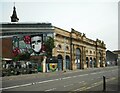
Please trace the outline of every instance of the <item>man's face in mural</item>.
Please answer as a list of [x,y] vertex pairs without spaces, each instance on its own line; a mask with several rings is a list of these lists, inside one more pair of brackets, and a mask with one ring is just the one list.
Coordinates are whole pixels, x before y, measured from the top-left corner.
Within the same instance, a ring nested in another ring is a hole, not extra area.
[[40,36],[33,36],[35,37],[31,37],[31,41],[32,49],[33,49],[35,53],[39,54],[42,46],[42,37]]

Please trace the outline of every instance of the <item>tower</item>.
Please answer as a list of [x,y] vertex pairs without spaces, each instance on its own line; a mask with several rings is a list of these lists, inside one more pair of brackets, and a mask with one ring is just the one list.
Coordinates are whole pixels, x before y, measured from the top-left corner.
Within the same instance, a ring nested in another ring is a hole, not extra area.
[[[13,13],[11,17],[11,22],[18,22],[19,21],[19,18],[17,17],[16,9],[14,4],[14,7],[13,7]],[[14,3],[15,4],[15,3]]]

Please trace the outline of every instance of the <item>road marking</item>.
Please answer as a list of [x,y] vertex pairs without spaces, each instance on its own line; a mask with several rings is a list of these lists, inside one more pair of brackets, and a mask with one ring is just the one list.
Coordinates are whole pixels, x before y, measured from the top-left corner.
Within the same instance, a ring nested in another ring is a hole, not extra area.
[[98,81],[100,82],[96,82],[92,84],[92,86],[101,84],[103,81]]
[[75,90],[73,91],[81,91],[87,87],[83,87]]
[[64,87],[66,87],[74,85],[75,84],[70,84],[68,85],[64,85]]
[[98,77],[96,78],[100,78],[102,77]]
[[45,90],[46,91],[52,91],[56,89],[57,88],[53,88]]
[[112,80],[117,79],[116,77],[112,77],[112,78],[106,80],[106,82],[108,82]]
[[96,73],[89,73],[92,74],[98,74]]
[[77,75],[80,76],[85,76],[90,74],[84,74],[82,75]]
[[61,78],[64,79],[68,79],[73,77],[63,77],[65,78]]
[[[13,86],[2,88],[0,88],[0,90],[3,90],[15,88],[26,86],[37,84],[40,83],[38,84],[46,83],[59,80],[73,78],[82,76],[86,76],[90,74],[83,74],[84,75],[80,75],[68,77],[61,78],[49,80],[39,82],[35,82],[21,85]],[[108,71],[100,71],[102,72],[97,72],[93,74],[99,73],[110,72]],[[115,68],[114,72],[116,70]],[[91,74],[93,73],[89,73]]]
[[71,73],[78,72],[80,72],[84,70],[80,70],[76,71],[72,72],[73,71],[64,73],[63,74]]
[[81,81],[83,82],[78,82],[79,84],[84,82],[86,81]]
[[79,76],[73,76],[73,78],[77,77]]
[[[94,87],[98,86],[104,82],[102,81],[98,81],[100,82],[96,82],[92,84],[92,85],[88,87],[84,87],[74,90],[75,91],[83,91]],[[113,77],[107,80],[106,81],[106,82],[116,79],[116,77]]]
[[27,83],[29,84],[20,85],[9,87],[4,88],[0,88],[0,90],[10,89],[15,88],[26,86],[32,85],[32,83]]
[[88,87],[85,89],[90,89],[92,87]]
[[74,90],[75,91],[82,91],[92,88],[101,84],[103,82],[97,82],[88,87],[84,87]]
[[88,83],[84,82],[83,85],[86,85]]

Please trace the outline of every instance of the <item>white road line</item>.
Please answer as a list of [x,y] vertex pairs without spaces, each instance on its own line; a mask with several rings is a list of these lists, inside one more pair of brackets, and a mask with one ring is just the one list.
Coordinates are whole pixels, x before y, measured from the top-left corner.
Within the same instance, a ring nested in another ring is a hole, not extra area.
[[79,76],[73,76],[73,78],[77,77]]
[[116,77],[113,77],[106,80],[106,82],[108,82],[112,80],[116,79]]
[[86,81],[81,81],[83,82],[78,82],[79,84],[84,82]]
[[92,74],[98,74],[96,73],[89,73]]
[[74,85],[75,84],[70,84],[68,85],[64,85],[64,87],[66,87]]
[[83,85],[86,85],[88,83],[84,82]]
[[87,87],[83,87],[75,90],[73,91],[81,91]]
[[56,89],[57,88],[53,88],[45,90],[46,91],[52,91]]
[[102,77],[98,77],[96,78],[100,78]]
[[64,79],[68,79],[73,77],[63,77],[65,78],[61,78]]
[[14,88],[18,88],[19,87],[32,85],[32,83],[28,83],[30,84],[27,84],[15,86],[3,88],[0,88],[0,90],[10,89]]
[[90,89],[92,87],[88,87],[85,89]]
[[84,74],[82,75],[77,75],[80,76],[85,76],[90,74]]
[[81,72],[83,70],[77,70],[79,71],[69,72],[63,74],[72,73],[77,72]]
[[95,86],[101,84],[103,82],[101,81],[97,82],[96,82],[91,85],[91,86]]
[[[94,87],[98,86],[104,82],[102,81],[97,82],[93,83],[90,87],[84,87],[74,90],[75,91],[83,91]],[[105,82],[107,82],[115,79],[117,78],[113,77],[109,79]]]

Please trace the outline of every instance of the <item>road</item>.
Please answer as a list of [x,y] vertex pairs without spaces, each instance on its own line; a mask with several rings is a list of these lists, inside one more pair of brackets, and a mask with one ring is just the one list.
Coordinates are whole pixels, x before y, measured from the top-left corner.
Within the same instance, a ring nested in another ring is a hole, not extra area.
[[42,73],[26,75],[13,76],[9,77],[4,77],[2,80],[2,88],[0,90],[5,91],[67,91],[71,93],[75,91],[103,91],[103,76],[107,77],[106,78],[106,90],[109,91],[117,91],[118,89],[118,67],[116,66],[112,66],[114,67],[98,68],[92,68],[84,70],[69,71],[65,72],[60,72],[46,73]]

